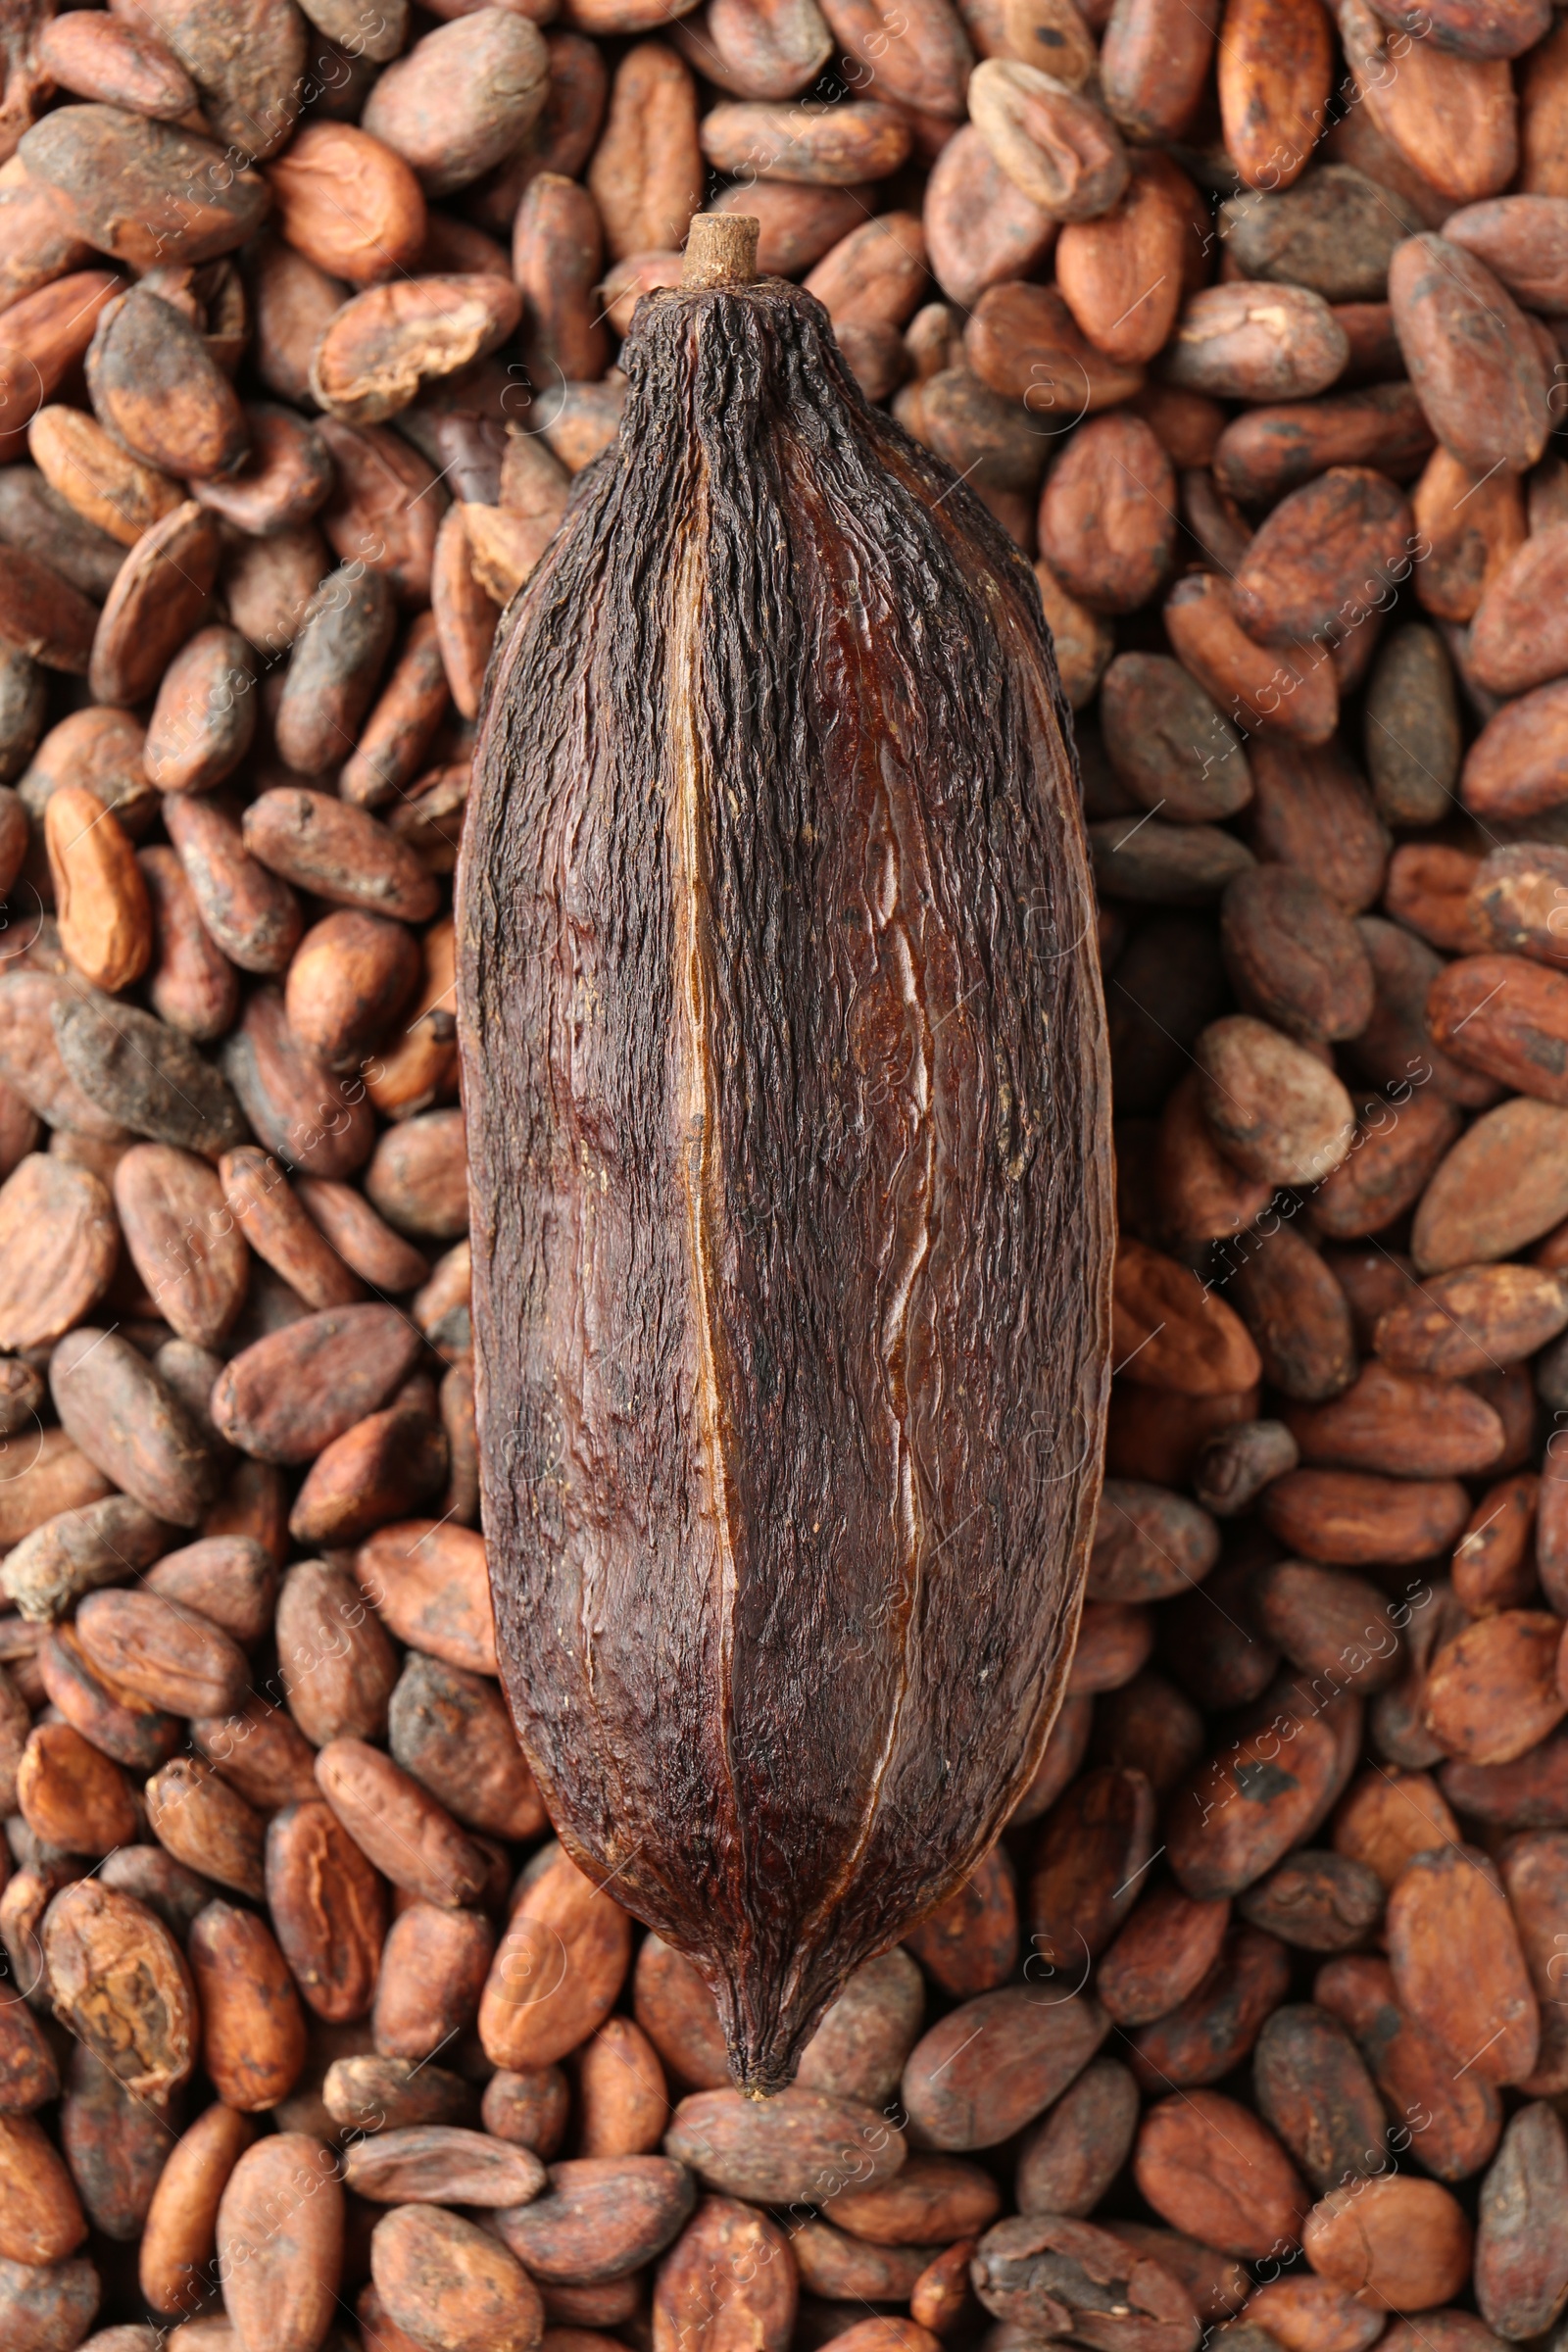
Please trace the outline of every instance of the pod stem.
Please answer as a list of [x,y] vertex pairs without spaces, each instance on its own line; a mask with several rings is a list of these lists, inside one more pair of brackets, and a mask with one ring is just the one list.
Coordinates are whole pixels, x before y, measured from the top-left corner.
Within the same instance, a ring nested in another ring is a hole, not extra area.
[[709,289],[747,284],[756,281],[760,220],[755,217],[732,214],[701,214],[691,220],[681,281],[683,289]]

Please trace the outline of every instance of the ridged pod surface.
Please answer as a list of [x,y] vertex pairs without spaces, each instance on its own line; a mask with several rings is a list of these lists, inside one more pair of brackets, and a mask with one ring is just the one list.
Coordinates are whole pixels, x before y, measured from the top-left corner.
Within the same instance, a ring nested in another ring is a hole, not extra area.
[[650,295],[627,344],[625,420],[511,613],[493,668],[462,863],[460,1001],[473,1193],[474,1321],[485,1513],[505,1688],[555,1822],[576,1859],[701,1968],[718,1998],[737,2082],[776,2090],[842,1980],[958,1885],[990,1844],[1037,1763],[1069,1661],[1100,1476],[1113,1228],[1103,1017],[1068,725],[1031,570],[955,476],[862,400],[810,295],[771,280]]

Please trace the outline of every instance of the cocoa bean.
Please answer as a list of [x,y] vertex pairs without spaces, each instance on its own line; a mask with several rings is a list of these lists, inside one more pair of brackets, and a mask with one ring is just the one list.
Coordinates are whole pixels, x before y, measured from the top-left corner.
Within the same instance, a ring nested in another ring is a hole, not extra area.
[[[692,2173],[667,2155],[609,2159],[583,2158],[550,2167],[546,2191],[500,2213],[497,2227],[503,2239],[534,2278],[556,2284],[595,2284],[622,2277],[662,2251],[673,2239],[696,2204]],[[814,2162],[809,2149],[799,2153],[784,2126],[784,2113],[768,2109],[774,2129],[760,2135],[764,2146],[784,2139],[779,2158],[748,2162],[740,2134],[731,2135],[728,2149],[715,2146],[712,2162],[700,2170],[734,2169],[767,2180],[796,2177]],[[717,2142],[710,2119],[682,2132],[679,2110],[669,2139],[700,2139],[705,2132]],[[798,2103],[807,2095],[790,2089],[780,2099]],[[844,2119],[857,2112],[845,2105]]]

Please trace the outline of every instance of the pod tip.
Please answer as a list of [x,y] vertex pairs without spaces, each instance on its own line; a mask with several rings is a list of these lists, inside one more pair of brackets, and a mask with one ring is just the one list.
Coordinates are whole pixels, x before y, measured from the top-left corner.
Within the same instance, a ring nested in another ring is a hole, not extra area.
[[733,214],[699,214],[691,220],[681,281],[683,289],[708,289],[751,283],[756,279],[760,221],[756,217]]

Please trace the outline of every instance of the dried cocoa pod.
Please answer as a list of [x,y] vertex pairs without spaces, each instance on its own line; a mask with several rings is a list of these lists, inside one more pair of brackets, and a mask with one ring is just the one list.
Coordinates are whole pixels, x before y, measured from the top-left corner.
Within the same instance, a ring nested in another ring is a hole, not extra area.
[[300,2352],[324,2340],[338,2294],[343,2261],[344,2203],[337,2157],[318,2140],[302,2132],[282,2132],[263,2137],[240,2156],[222,2191],[217,2218],[217,2248],[225,2305],[241,2343],[272,2337],[283,2352]]
[[1482,473],[1495,466],[1517,473],[1535,462],[1544,447],[1546,424],[1544,365],[1525,318],[1498,280],[1470,252],[1425,233],[1398,246],[1390,266],[1390,294],[1396,329],[1409,373],[1438,436],[1460,463]]
[[138,2252],[138,2283],[149,2307],[165,2318],[180,2318],[198,2308],[204,2296],[205,2275],[215,2250],[218,2207],[232,2169],[254,2138],[256,2127],[235,2111],[215,2100],[172,2148],[153,2192]]
[[1163,2219],[1218,2250],[1259,2259],[1275,2246],[1288,2247],[1298,2241],[1310,2199],[1277,2139],[1251,2112],[1214,2090],[1200,2089],[1162,2101],[1146,2113],[1135,2151],[1134,2176],[1144,2197]]
[[296,1563],[285,1575],[279,1594],[276,1623],[279,1668],[291,1714],[309,1740],[318,1747],[340,1737],[378,1738],[386,1727],[388,1700],[398,1673],[395,1652],[345,1568],[319,1560]]
[[92,1308],[107,1287],[115,1267],[116,1240],[112,1202],[104,1185],[86,1169],[72,1167],[49,1153],[28,1152],[0,1186],[0,1346],[17,1349],[37,1347],[58,1339]]
[[1250,2052],[1267,2016],[1275,2009],[1289,1987],[1290,1963],[1283,1945],[1272,1936],[1246,1925],[1231,1929],[1213,1965],[1185,2000],[1168,2014],[1132,2034],[1129,2055],[1135,2081],[1147,2091],[1216,2082],[1230,2073]]
[[786,2352],[794,2328],[797,2301],[797,2278],[787,2236],[778,2224],[746,2203],[720,2197],[706,2197],[657,2273],[652,2321],[659,2352],[667,2352],[695,2329],[719,2352],[737,2352],[742,2344],[760,2352]]
[[1478,1117],[1440,1165],[1417,1208],[1412,1234],[1412,1254],[1421,1273],[1439,1273],[1480,1261],[1507,1257],[1556,1224],[1568,1210],[1568,1188],[1561,1154],[1568,1130],[1560,1107],[1518,1097]]
[[178,1946],[164,1925],[138,1902],[89,1878],[62,1890],[49,1908],[42,1935],[42,1954],[54,2006],[63,2023],[138,2097],[159,2099],[185,2080],[196,2062],[199,2019],[189,1974]]
[[1249,1921],[1301,1949],[1339,1951],[1360,1942],[1377,1924],[1383,1910],[1383,1887],[1374,1871],[1347,1856],[1301,1850],[1286,1858],[1267,1878],[1247,1890],[1239,1906]]

